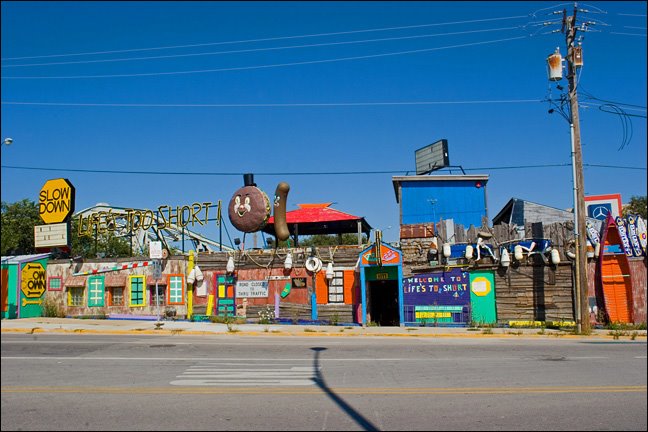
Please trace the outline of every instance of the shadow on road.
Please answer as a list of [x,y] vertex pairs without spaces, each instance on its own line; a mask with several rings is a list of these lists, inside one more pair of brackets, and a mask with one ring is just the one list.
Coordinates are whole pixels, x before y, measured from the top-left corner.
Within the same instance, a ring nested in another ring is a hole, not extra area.
[[367,431],[379,431],[378,428],[335,393],[328,387],[320,371],[319,358],[320,352],[325,350],[328,348],[320,347],[309,348],[315,352],[314,359],[315,378],[312,379],[322,391],[345,412],[360,426]]

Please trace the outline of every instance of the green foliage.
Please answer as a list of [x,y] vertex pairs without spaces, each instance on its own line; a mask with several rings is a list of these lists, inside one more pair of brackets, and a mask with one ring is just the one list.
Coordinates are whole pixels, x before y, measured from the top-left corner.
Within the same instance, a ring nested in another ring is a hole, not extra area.
[[10,204],[3,201],[1,205],[1,255],[14,255],[31,254],[35,253],[34,242],[34,226],[39,225],[43,223],[39,215],[37,202],[26,199]]
[[274,307],[268,305],[264,307],[258,312],[259,318],[259,324],[268,324],[273,323],[275,318]]
[[330,321],[330,325],[337,326],[339,322],[339,314],[336,312],[331,316]]
[[631,214],[638,215],[644,219],[648,219],[648,197],[644,196],[631,196],[629,203],[623,206],[622,213],[624,217]]
[[[305,247],[306,246],[324,246],[347,245],[357,245],[358,241],[357,234],[351,234],[347,233],[340,236],[336,235],[316,235],[310,236],[299,242],[299,246]],[[362,238],[362,244],[367,243],[367,237],[363,233]]]
[[43,300],[42,307],[42,317],[48,317],[65,318],[65,312],[61,306],[53,298],[47,297]]
[[[36,252],[34,244],[34,226],[45,224],[39,216],[38,203],[26,199],[13,203],[1,202],[1,255],[13,255],[32,254]],[[94,258],[101,253],[105,258],[127,257],[131,256],[131,249],[128,239],[117,237],[111,232],[96,235],[96,241],[94,236],[79,236],[78,229],[78,219],[72,218],[69,236],[71,243],[71,256],[80,256],[84,258]]]
[[72,256],[80,256],[84,258],[95,258],[99,254],[103,254],[105,258],[131,257],[131,250],[129,242],[126,238],[116,237],[113,232],[109,231],[101,234],[96,234],[96,241],[94,236],[80,236],[78,232],[78,218],[72,219],[70,235],[71,239]]

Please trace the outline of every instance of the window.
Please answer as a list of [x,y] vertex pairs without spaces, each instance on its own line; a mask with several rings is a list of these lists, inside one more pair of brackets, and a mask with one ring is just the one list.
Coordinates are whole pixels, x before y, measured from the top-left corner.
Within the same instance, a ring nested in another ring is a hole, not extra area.
[[168,304],[184,304],[184,275],[168,275]]
[[[163,306],[165,305],[165,300],[166,294],[165,296],[166,286],[158,284],[157,291],[156,295],[156,285],[149,285],[149,292],[150,306],[154,306],[158,305]],[[158,302],[159,299],[159,304]]]
[[84,287],[68,287],[67,291],[68,303],[67,301],[68,306],[84,306]]
[[108,300],[109,306],[124,306],[124,287],[109,287],[108,290]]
[[48,288],[49,291],[58,291],[62,290],[62,278],[60,277],[50,277],[48,280],[49,285]]
[[88,279],[88,307],[103,307],[104,305],[105,288],[104,285],[104,276],[90,276]]
[[129,278],[130,302],[129,305],[131,307],[141,307],[145,306],[145,276],[141,275],[130,275]]
[[328,299],[329,303],[344,303],[344,272],[341,270],[334,270],[334,276],[329,282],[329,286]]

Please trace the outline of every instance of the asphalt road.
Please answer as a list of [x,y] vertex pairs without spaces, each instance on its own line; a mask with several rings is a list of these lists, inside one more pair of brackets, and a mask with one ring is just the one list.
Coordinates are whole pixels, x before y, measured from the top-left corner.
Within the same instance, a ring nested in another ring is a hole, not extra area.
[[1,334],[1,429],[6,430],[647,430],[647,396],[646,341],[566,339],[351,337],[235,337],[231,335],[195,336],[44,334]]

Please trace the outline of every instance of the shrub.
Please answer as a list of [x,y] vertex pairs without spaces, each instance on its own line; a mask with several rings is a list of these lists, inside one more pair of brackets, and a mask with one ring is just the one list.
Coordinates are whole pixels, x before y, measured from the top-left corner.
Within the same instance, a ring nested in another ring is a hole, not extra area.
[[259,317],[259,323],[262,324],[270,324],[274,322],[275,316],[274,307],[270,306],[271,305],[266,305],[265,307],[261,309],[258,313]]
[[42,317],[50,317],[65,318],[65,312],[61,306],[52,298],[46,297],[42,304]]

